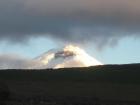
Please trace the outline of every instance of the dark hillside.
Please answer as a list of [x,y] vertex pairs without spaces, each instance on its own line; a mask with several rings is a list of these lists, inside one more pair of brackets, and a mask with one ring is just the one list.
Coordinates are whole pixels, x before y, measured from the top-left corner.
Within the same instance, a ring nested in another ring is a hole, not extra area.
[[126,65],[110,65],[98,66],[83,68],[66,68],[58,69],[52,70],[54,69],[40,70],[0,70],[0,97],[5,97],[5,99],[1,98],[6,101],[1,104],[16,105],[22,104],[25,105],[65,105],[106,105],[139,105],[140,103],[140,64],[128,64]]
[[0,70],[0,79],[3,80],[22,80],[39,81],[76,81],[86,81],[103,82],[121,83],[129,83],[136,84],[140,84],[140,64],[128,64],[126,65],[108,65],[91,67],[79,68],[66,68],[58,69],[52,70],[54,69],[38,70],[4,70]]

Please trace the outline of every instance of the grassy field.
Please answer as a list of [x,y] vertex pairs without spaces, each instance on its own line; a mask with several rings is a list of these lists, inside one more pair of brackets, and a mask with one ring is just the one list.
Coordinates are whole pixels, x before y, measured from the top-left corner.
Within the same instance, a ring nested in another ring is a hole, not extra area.
[[[99,66],[84,68],[73,68],[61,69],[51,70],[53,69],[45,70],[0,70],[0,92],[3,91],[8,91],[9,93],[8,100],[7,98],[6,102],[11,102],[7,105],[12,105],[11,103],[13,102],[13,105],[16,105],[25,103],[25,105],[32,105],[31,102],[37,102],[33,104],[36,105],[81,105],[83,104],[81,103],[86,103],[82,105],[95,105],[95,104],[100,105],[140,105],[140,64],[132,64],[128,65],[111,65]],[[36,101],[38,100],[39,102]],[[40,101],[43,100],[45,101]]]

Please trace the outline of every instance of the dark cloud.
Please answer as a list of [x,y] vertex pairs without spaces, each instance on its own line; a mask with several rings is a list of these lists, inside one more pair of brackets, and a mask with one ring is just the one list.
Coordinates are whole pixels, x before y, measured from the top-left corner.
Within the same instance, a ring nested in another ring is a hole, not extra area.
[[27,40],[32,37],[38,37],[42,36],[45,37],[49,37],[61,40],[65,42],[70,42],[81,43],[81,41],[87,42],[91,41],[101,47],[106,44],[110,44],[112,45],[116,43],[120,38],[128,36],[139,36],[140,32],[140,1],[136,0],[79,0],[0,0],[0,40],[6,40],[16,42],[21,42]]

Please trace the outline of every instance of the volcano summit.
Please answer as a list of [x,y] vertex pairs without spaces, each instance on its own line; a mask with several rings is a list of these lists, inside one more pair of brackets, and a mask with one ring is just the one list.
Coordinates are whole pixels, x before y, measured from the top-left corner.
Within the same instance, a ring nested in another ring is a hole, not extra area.
[[76,46],[71,45],[67,45],[69,46],[66,46],[62,49],[55,49],[54,51],[54,49],[47,52],[35,59],[36,60],[40,62],[41,62],[42,65],[40,65],[44,68],[62,68],[77,67],[85,67],[97,65],[102,65],[102,63],[101,63],[94,58],[90,56],[82,49]]

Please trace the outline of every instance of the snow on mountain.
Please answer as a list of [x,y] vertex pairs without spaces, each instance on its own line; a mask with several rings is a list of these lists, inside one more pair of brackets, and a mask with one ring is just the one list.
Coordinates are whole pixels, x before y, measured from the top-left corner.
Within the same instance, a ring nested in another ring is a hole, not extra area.
[[54,68],[52,69],[61,68],[78,67],[85,67],[97,65],[102,65],[102,63],[101,63],[94,58],[89,55],[82,49],[76,46],[70,45],[67,46],[61,49],[53,49],[49,51],[34,59],[30,59],[22,57],[15,55],[0,55],[0,69],[39,69]]
[[97,65],[102,65],[102,63],[98,61],[94,58],[89,55],[82,49],[76,46],[70,45],[67,46],[62,49],[55,49],[51,50],[46,53],[43,54],[35,59],[36,60],[39,62],[40,62],[40,64],[38,68],[62,68],[77,67],[85,67]]

